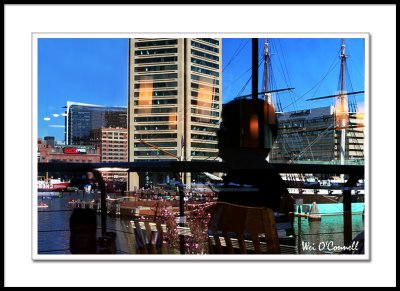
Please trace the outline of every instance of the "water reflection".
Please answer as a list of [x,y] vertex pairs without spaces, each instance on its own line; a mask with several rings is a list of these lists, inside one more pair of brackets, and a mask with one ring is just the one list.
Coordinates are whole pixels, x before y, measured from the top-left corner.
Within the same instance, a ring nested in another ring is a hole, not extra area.
[[[68,203],[72,200],[90,201],[100,199],[100,193],[95,193],[91,194],[85,193],[65,193],[56,197],[55,195],[48,192],[38,197],[38,204],[42,201],[48,204],[49,208],[38,208],[38,254],[70,254],[69,247],[70,234],[69,227],[69,221],[72,211],[72,206]],[[116,240],[117,254],[131,254],[135,252],[135,247],[133,233],[130,223],[130,219],[125,217],[111,216],[107,216],[107,225],[108,231],[112,231],[116,232],[117,236]],[[97,233],[97,237],[101,237],[101,217],[99,213],[97,216],[97,222],[98,228]]]

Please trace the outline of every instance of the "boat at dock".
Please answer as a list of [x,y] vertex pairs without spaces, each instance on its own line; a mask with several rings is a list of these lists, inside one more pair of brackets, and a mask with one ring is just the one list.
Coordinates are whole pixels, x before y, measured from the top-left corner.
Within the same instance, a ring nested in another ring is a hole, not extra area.
[[41,202],[38,204],[38,208],[48,208],[49,207],[48,204],[44,203],[45,202]]
[[57,179],[49,179],[48,181],[42,180],[38,180],[37,183],[37,190],[40,191],[61,191],[67,188],[70,184],[70,182],[68,181],[63,181],[59,178]]

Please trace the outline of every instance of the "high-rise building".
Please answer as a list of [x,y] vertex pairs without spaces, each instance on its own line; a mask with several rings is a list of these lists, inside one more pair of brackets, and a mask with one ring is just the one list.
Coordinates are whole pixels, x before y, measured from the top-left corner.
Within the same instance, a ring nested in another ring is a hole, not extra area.
[[129,125],[129,161],[184,160],[188,161],[193,160],[217,159],[218,153],[216,132],[219,126],[222,103],[221,52],[222,46],[221,39],[213,38],[160,38],[148,39],[138,38],[130,40],[130,66],[128,115]]
[[[334,164],[340,163],[340,152],[341,142],[340,133],[336,126],[335,115],[335,110],[333,106],[301,110],[282,113],[277,113],[279,131],[277,139],[270,154],[269,160],[272,162],[324,162]],[[346,137],[344,141],[345,156],[346,164],[364,163],[364,128],[360,122],[360,118],[356,113],[350,112],[348,115],[348,126],[346,129]]]
[[118,106],[110,107],[88,104],[67,101],[66,109],[66,121],[65,140],[67,145],[89,145],[90,139],[91,131],[98,128],[110,127],[115,128],[127,128],[127,108]]

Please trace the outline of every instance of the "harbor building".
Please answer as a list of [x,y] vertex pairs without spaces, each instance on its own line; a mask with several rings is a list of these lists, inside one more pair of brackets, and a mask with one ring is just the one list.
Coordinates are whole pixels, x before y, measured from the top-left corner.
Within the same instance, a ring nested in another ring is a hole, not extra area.
[[127,128],[127,107],[111,106],[104,106],[89,104],[73,102],[68,101],[66,106],[65,133],[65,140],[67,145],[88,145],[90,141],[90,134],[93,129],[108,127],[117,128]]
[[96,163],[100,162],[100,154],[95,146],[52,146],[38,141],[38,161],[44,163],[54,162],[83,163]]
[[[277,112],[278,124],[279,129],[277,139],[270,154],[269,160],[272,162],[312,162],[336,164],[340,164],[340,145],[341,141],[339,129],[337,131],[335,112],[334,106],[328,106],[317,108],[307,109],[288,112]],[[360,121],[360,116],[354,112],[348,112],[348,125],[346,129],[345,146],[345,158],[346,164],[359,164],[364,162],[364,128]]]
[[[137,38],[130,39],[129,60],[129,93],[128,116],[129,145],[128,154],[129,161],[196,160],[218,160],[218,143],[216,133],[219,126],[222,103],[222,86],[221,69],[222,40],[215,38]],[[138,186],[138,180],[132,178],[132,185]],[[190,180],[189,173],[185,180]]]

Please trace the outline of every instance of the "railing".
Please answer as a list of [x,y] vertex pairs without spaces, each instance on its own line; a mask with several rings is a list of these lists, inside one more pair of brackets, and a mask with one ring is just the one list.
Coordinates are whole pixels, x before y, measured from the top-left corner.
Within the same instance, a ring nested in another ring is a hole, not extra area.
[[[343,207],[344,229],[344,244],[350,244],[352,237],[351,189],[355,186],[358,180],[364,177],[364,165],[331,165],[323,164],[319,165],[311,164],[269,164],[273,167],[271,169],[260,166],[255,166],[247,164],[241,165],[210,161],[163,161],[161,162],[133,162],[111,163],[38,163],[38,172],[93,172],[101,190],[101,224],[102,234],[105,235],[107,230],[106,219],[107,216],[106,203],[107,190],[101,174],[101,168],[123,168],[129,172],[175,172],[177,177],[181,177],[177,173],[187,172],[230,172],[253,171],[261,171],[267,173],[273,171],[277,171],[280,173],[297,173],[304,174],[308,173],[329,174],[347,174],[349,178],[343,189]],[[180,216],[184,216],[184,191],[182,181],[179,185],[180,209]]]

